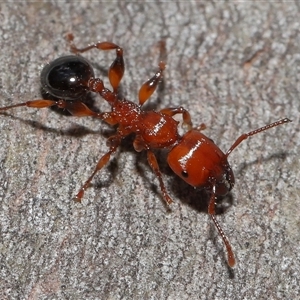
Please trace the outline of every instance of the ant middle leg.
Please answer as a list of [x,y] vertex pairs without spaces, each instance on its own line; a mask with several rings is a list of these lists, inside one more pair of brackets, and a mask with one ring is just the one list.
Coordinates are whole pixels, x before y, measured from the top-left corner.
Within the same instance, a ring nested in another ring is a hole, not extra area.
[[169,195],[168,194],[162,178],[162,175],[160,171],[158,163],[154,154],[151,150],[147,150],[147,154],[148,162],[150,166],[155,174],[159,181],[161,191],[164,199],[167,204],[170,205],[173,201]]
[[134,149],[138,152],[145,150],[147,151],[147,156],[148,162],[151,168],[158,179],[163,197],[163,198],[168,205],[170,205],[173,201],[169,195],[163,181],[161,171],[160,171],[158,163],[154,153],[153,153],[145,143],[141,137],[137,136],[136,137],[133,143]]
[[116,135],[109,138],[108,142],[110,145],[109,151],[102,156],[98,162],[93,172],[80,189],[76,196],[74,197],[74,201],[79,202],[81,202],[82,197],[83,197],[86,190],[89,186],[92,180],[98,171],[99,171],[107,164],[110,159],[111,155],[115,152],[120,144],[121,140],[122,137],[120,135]]
[[19,107],[36,108],[38,109],[56,106],[62,109],[65,109],[70,112],[73,116],[80,117],[86,117],[88,116],[97,118],[102,120],[111,125],[117,125],[117,120],[112,112],[105,112],[99,113],[91,110],[83,103],[79,101],[52,100],[40,99],[36,99],[38,100],[33,100],[12,105],[3,107],[0,107],[0,113],[5,111],[11,109]]
[[125,70],[125,66],[123,56],[123,49],[116,44],[115,44],[111,42],[98,42],[81,49],[76,47],[73,42],[74,38],[73,34],[68,34],[66,37],[69,43],[70,43],[71,51],[72,52],[76,54],[85,52],[95,48],[95,49],[102,50],[116,50],[116,57],[114,61],[111,65],[109,69],[109,73],[108,74],[109,80],[114,92],[117,92],[118,87],[123,76]]

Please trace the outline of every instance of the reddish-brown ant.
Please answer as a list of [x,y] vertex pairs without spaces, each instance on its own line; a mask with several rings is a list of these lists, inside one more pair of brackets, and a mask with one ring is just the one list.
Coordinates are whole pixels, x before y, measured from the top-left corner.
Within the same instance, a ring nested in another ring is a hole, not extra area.
[[[38,99],[0,108],[1,112],[9,109],[23,106],[35,108],[42,108],[54,106],[68,110],[72,115],[80,117],[89,116],[100,119],[111,125],[118,125],[116,134],[108,139],[109,150],[99,160],[93,172],[83,185],[74,199],[80,202],[85,192],[96,173],[105,166],[120,144],[122,139],[132,133],[136,134],[133,144],[134,149],[138,152],[146,150],[149,164],[158,179],[163,197],[168,205],[173,202],[166,189],[153,149],[169,149],[167,161],[172,170],[187,183],[194,187],[206,189],[210,194],[208,211],[227,249],[229,267],[235,265],[235,259],[231,246],[215,217],[215,204],[216,198],[227,194],[234,186],[234,176],[227,159],[231,152],[243,141],[249,137],[274,127],[291,121],[287,118],[283,119],[242,135],[236,140],[226,153],[223,153],[213,141],[199,131],[205,127],[192,128],[190,113],[182,107],[172,108],[166,108],[159,111],[144,111],[141,106],[147,101],[155,90],[162,77],[165,64],[160,62],[158,72],[141,86],[139,93],[139,104],[118,97],[117,91],[124,72],[123,49],[112,42],[99,42],[82,49],[77,49],[73,43],[73,35],[68,35],[72,52],[76,54],[85,52],[94,48],[101,50],[116,50],[116,57],[109,69],[108,77],[113,91],[105,87],[102,80],[94,77],[93,69],[87,60],[77,55],[73,55],[59,58],[46,65],[41,75],[42,86],[47,92],[61,100],[54,100]],[[97,93],[111,105],[111,111],[102,113],[95,112],[88,108],[82,101],[82,96],[89,91]],[[178,122],[172,118],[177,114],[182,114],[183,122],[189,127],[189,131],[182,136],[178,132]]]

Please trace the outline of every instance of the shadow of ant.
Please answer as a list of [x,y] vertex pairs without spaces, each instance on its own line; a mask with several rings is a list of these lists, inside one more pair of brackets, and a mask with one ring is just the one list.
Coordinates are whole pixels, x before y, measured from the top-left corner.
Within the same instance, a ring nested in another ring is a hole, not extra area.
[[30,126],[33,128],[45,131],[45,132],[52,133],[63,136],[80,137],[90,134],[97,134],[101,133],[102,135],[102,131],[96,130],[92,130],[84,126],[77,124],[72,123],[74,124],[72,126],[65,130],[48,127],[37,121],[27,120],[8,113],[1,113],[2,115],[9,116],[9,117],[22,123]]
[[243,175],[249,167],[260,164],[266,163],[273,160],[279,160],[283,161],[288,157],[290,153],[286,151],[279,151],[281,152],[274,153],[269,155],[265,157],[260,158],[256,158],[256,159],[250,162],[244,162],[240,163],[238,168],[235,172],[235,174],[239,175]]

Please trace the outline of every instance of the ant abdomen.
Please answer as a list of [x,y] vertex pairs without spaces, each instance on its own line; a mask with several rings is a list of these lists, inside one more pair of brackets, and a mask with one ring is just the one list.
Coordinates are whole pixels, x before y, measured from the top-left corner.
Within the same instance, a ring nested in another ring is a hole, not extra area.
[[94,77],[94,73],[92,67],[87,60],[82,57],[73,55],[61,57],[53,61],[46,65],[42,71],[41,76],[41,83],[42,87],[46,92],[55,97],[67,100],[75,100],[80,98],[87,92],[88,88],[87,87],[89,79]]

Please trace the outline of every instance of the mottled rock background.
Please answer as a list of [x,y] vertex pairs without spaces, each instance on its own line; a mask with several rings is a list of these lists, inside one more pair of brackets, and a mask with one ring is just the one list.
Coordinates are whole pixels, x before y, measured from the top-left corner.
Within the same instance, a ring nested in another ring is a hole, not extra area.
[[[70,52],[63,35],[73,31],[78,46],[84,46],[91,42],[110,40],[124,47],[126,71],[122,84],[122,95],[135,101],[139,86],[156,71],[158,62],[162,57],[167,63],[164,81],[147,108],[160,108],[182,105],[190,111],[195,124],[206,123],[206,132],[225,152],[238,135],[283,117],[289,117],[294,122],[269,131],[245,142],[231,155],[230,160],[236,176],[236,186],[229,197],[221,203],[228,209],[218,219],[231,242],[237,258],[237,266],[231,271],[227,266],[223,244],[207,214],[204,194],[187,186],[172,174],[165,162],[165,153],[158,151],[158,157],[167,187],[175,202],[168,213],[162,200],[156,179],[147,164],[145,153],[136,154],[128,139],[110,164],[95,179],[82,204],[76,204],[71,199],[92,170],[97,160],[107,149],[105,142],[112,129],[98,120],[65,116],[50,109],[39,110],[19,108],[0,115],[0,299],[299,299],[300,272],[299,189],[299,109],[300,75],[299,1],[288,1],[272,3],[255,1],[237,2],[210,1],[131,3],[120,1],[111,2],[77,1],[69,4],[58,1],[0,3],[0,35],[1,51],[0,102],[3,106],[40,97],[39,74],[46,62]],[[93,63],[97,74],[107,82],[106,73],[115,53],[102,53],[94,50],[84,55]],[[96,96],[95,105],[104,112],[109,106]]]

